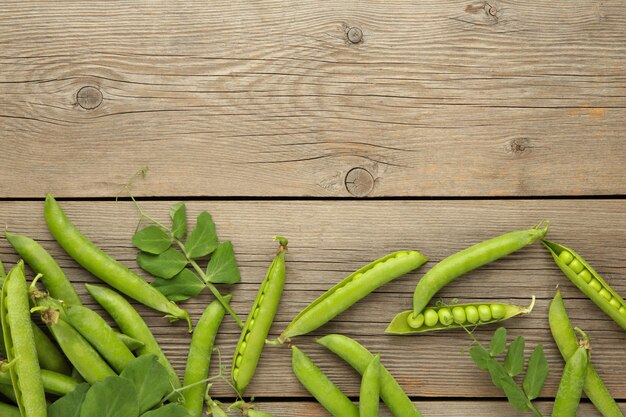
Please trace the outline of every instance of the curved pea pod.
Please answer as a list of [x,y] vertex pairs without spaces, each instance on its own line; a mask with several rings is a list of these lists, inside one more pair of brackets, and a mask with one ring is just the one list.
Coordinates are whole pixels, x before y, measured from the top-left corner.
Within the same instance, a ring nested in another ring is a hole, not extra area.
[[360,389],[359,406],[360,417],[379,417],[380,386],[380,354],[377,354],[367,367],[363,375]]
[[[190,414],[191,417],[202,417],[207,382],[202,383],[208,376],[210,364],[210,360],[214,342],[221,323],[226,312],[219,300],[215,300],[207,307],[198,321],[192,335],[184,377],[183,388],[184,406]],[[227,295],[223,297],[226,302],[230,302],[232,295]]]
[[[553,337],[561,354],[566,361],[576,352],[578,345],[578,341],[569,319],[560,291],[558,290],[550,304],[548,316],[550,329]],[[584,392],[601,414],[605,417],[625,417],[619,406],[613,398],[591,362],[587,365],[587,372],[584,384]]]
[[[531,303],[527,306],[521,306],[499,303],[472,303],[428,308],[414,319],[412,310],[405,311],[396,315],[385,331],[386,333],[403,335],[423,333],[433,331],[465,328],[494,323],[503,321],[516,316],[530,314],[535,304],[535,298],[533,295]],[[433,321],[428,321],[431,312],[434,317]],[[448,317],[447,321],[444,317]]]
[[129,350],[134,351],[146,345],[142,342],[123,333],[116,332],[117,337],[127,346]]
[[71,283],[58,264],[46,250],[36,241],[26,236],[5,232],[5,237],[24,261],[30,266],[35,273],[42,274],[41,279],[50,296],[56,299],[63,300],[66,305],[82,305],[81,301]]
[[422,312],[434,295],[443,287],[462,275],[473,270],[510,254],[544,237],[549,227],[542,222],[535,227],[527,230],[513,231],[479,243],[451,255],[441,261],[431,268],[421,279],[415,289],[413,299],[413,311],[415,316]]
[[21,260],[9,273],[5,280],[0,297],[0,319],[5,342],[7,357],[11,364],[9,372],[20,412],[23,417],[45,417],[47,412],[44,387],[42,381],[30,316],[29,293],[24,272],[24,264]]
[[296,316],[278,338],[279,342],[283,343],[292,337],[308,333],[320,327],[381,286],[423,265],[428,259],[420,253],[415,251],[398,251],[385,256],[361,268],[347,277],[320,296]]
[[[73,391],[79,384],[77,380],[69,376],[52,371],[41,369],[41,380],[45,392],[56,395],[65,395]],[[0,384],[4,386],[12,386],[12,382],[10,376],[10,364],[0,366]]]
[[0,403],[0,416],[5,417],[21,417],[21,414],[19,408],[15,406],[1,402]]
[[[368,351],[368,350],[356,341],[343,335],[337,334],[329,334],[316,341],[340,357],[362,375],[375,356]],[[395,417],[421,417],[420,413],[413,404],[402,388],[385,367],[381,363],[380,368],[380,396]]]
[[55,344],[50,339],[35,323],[31,322],[40,366],[43,369],[61,373],[67,375],[71,375],[71,368],[65,357]]
[[297,378],[301,383],[330,414],[336,417],[359,417],[359,410],[339,389],[303,352],[294,345],[292,345],[292,369]]
[[149,307],[166,314],[171,319],[183,319],[187,321],[191,332],[191,323],[188,313],[169,300],[159,291],[135,273],[111,257],[99,248],[78,230],[69,220],[60,206],[51,194],[47,194],[45,202],[44,215],[48,228],[55,239],[72,258],[92,274],[124,294]]
[[280,237],[276,237],[280,244],[280,249],[271,264],[264,279],[260,285],[257,295],[246,321],[233,357],[231,375],[233,384],[237,391],[242,394],[254,375],[260,356],[279,304],[285,281],[285,255],[287,239]]
[[615,321],[619,325],[626,330],[626,304],[621,296],[612,288],[603,279],[580,255],[571,249],[559,244],[545,240],[542,240],[543,244],[553,256],[555,262],[563,272],[575,286],[596,304],[601,310]]
[[576,413],[582,393],[589,360],[589,342],[583,332],[584,339],[579,342],[579,346],[571,357],[567,360],[556,395],[552,413],[552,417],[576,417]]

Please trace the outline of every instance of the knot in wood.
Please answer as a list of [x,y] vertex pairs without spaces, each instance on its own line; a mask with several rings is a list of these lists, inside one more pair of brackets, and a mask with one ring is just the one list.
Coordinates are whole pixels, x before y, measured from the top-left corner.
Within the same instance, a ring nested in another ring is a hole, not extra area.
[[347,37],[350,42],[354,44],[356,44],[362,42],[363,37],[363,33],[361,29],[357,27],[352,27],[348,29],[347,33]]
[[369,194],[374,189],[374,178],[370,172],[365,169],[360,167],[357,167],[350,170],[345,177],[345,185],[348,192],[352,195],[358,197],[363,197]]
[[510,141],[508,151],[514,155],[521,155],[529,152],[531,145],[529,139],[525,138],[515,138]]
[[95,109],[102,103],[103,97],[102,93],[98,88],[91,86],[86,86],[79,89],[76,96],[76,101],[78,105],[84,109],[89,110]]

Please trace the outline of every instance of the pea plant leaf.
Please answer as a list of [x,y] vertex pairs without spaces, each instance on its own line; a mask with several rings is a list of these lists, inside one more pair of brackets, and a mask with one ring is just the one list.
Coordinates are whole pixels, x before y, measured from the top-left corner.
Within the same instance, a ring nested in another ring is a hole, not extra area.
[[173,205],[170,209],[170,216],[172,220],[172,235],[177,239],[181,239],[185,237],[187,233],[187,224],[186,207],[184,203],[180,202]]
[[134,401],[137,405],[139,410],[135,416],[140,412],[144,412],[150,409],[159,403],[163,397],[171,391],[167,369],[157,361],[157,356],[150,354],[142,355],[130,362],[119,376],[131,382],[135,389],[135,397]]
[[241,278],[235,257],[232,244],[230,241],[225,241],[218,245],[207,265],[206,273],[206,277],[209,282],[216,283],[220,283],[233,284],[239,282]]
[[171,279],[156,278],[151,284],[171,301],[182,301],[196,296],[206,287],[197,275],[190,270],[185,268]]
[[214,224],[211,216],[208,212],[204,211],[197,218],[195,227],[185,242],[185,250],[188,256],[192,259],[203,257],[213,252],[217,248],[218,240]]
[[507,335],[506,328],[501,327],[496,330],[490,344],[490,356],[494,357],[500,354],[505,351],[506,345],[506,339]]
[[188,417],[189,415],[188,411],[180,404],[170,403],[158,408],[154,410],[148,411],[141,415],[140,417]]
[[139,413],[139,405],[137,401],[137,391],[133,382],[125,378],[115,376],[111,376],[101,381],[94,383],[88,391],[83,402],[80,413],[80,417],[137,417]]
[[170,247],[172,242],[170,238],[165,231],[163,231],[160,227],[154,226],[148,226],[136,232],[132,238],[132,243],[139,249],[145,252],[157,255],[162,253]]
[[505,359],[504,363],[504,367],[508,374],[514,377],[521,373],[524,365],[524,355],[525,341],[522,336],[518,336],[509,346]]
[[508,400],[512,407],[519,411],[528,411],[528,400],[524,392],[510,376],[506,372],[502,367],[501,369],[506,373],[500,377],[500,386],[503,390]]
[[479,369],[483,370],[487,370],[492,360],[491,356],[490,356],[488,352],[482,345],[478,344],[470,347],[470,354],[472,358],[476,364]]
[[527,371],[523,381],[523,387],[525,392],[529,399],[534,399],[538,397],[544,384],[549,372],[547,360],[546,360],[542,345],[537,345],[530,357]]
[[48,417],[79,417],[82,404],[89,389],[90,389],[90,385],[86,383],[81,383],[73,391],[57,400],[48,407]]
[[184,255],[172,247],[157,255],[144,252],[140,252],[137,257],[137,262],[142,269],[151,274],[158,277],[167,279],[171,278],[180,272],[188,263]]

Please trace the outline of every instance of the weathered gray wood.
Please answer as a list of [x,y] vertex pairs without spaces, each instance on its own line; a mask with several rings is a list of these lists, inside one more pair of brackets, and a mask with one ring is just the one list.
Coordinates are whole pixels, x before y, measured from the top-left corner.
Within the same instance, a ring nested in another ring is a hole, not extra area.
[[[411,308],[412,291],[420,276],[437,261],[459,249],[509,230],[528,227],[541,219],[552,219],[550,238],[576,248],[621,294],[626,294],[624,275],[626,213],[623,200],[568,200],[446,201],[419,202],[397,201],[194,201],[188,203],[190,219],[206,208],[213,214],[221,239],[232,239],[244,281],[233,288],[233,308],[244,318],[276,249],[271,237],[279,233],[290,238],[290,250],[287,256],[287,282],[283,299],[271,334],[275,337],[300,310],[333,284],[357,268],[389,252],[405,248],[419,249],[432,260],[420,270],[386,285],[313,334],[293,340],[350,396],[358,395],[359,379],[354,371],[314,342],[315,337],[334,332],[343,333],[358,340],[373,352],[381,352],[383,362],[413,397],[500,397],[502,393],[493,387],[487,374],[475,368],[467,354],[471,340],[464,332],[449,332],[411,337],[390,336],[383,333],[388,321],[400,310]],[[545,250],[536,244],[458,280],[444,289],[440,295],[446,300],[456,297],[463,301],[496,300],[525,304],[533,293],[539,299],[532,315],[505,322],[511,337],[522,334],[527,337],[527,354],[538,342],[543,344],[552,369],[542,396],[549,397],[555,394],[562,363],[550,336],[547,323],[547,306],[557,284],[561,287],[572,322],[589,332],[593,345],[593,362],[616,398],[626,399],[626,368],[625,333],[573,287],[556,267]],[[137,269],[130,240],[138,219],[137,213],[130,202],[62,201],[62,205],[76,225],[99,246],[130,267]],[[67,257],[51,238],[43,222],[42,202],[0,201],[0,222],[11,231],[31,235],[52,252],[75,283],[81,296],[89,305],[94,306],[79,283],[96,281]],[[298,397],[307,396],[290,371],[290,350],[284,347],[266,347],[257,374],[247,393],[258,397]],[[139,306],[139,310],[149,323],[177,369],[183,371],[189,338],[182,323],[170,325],[155,312]],[[234,321],[226,318],[217,342],[227,369],[239,333]],[[162,221],[166,221],[170,201],[141,203],[145,210]],[[207,293],[184,304],[196,319],[211,298]],[[17,259],[6,240],[0,239],[0,258],[10,267]],[[476,330],[476,336],[484,342],[488,339],[497,326]],[[233,393],[223,384],[217,383],[214,389],[215,396],[229,396]],[[217,372],[215,357],[213,372]]]
[[0,165],[0,194],[4,197],[38,197],[48,190],[63,196],[113,196],[141,166],[152,172],[136,191],[137,195],[260,196],[485,196],[625,194],[624,146],[626,107],[623,70],[626,63],[626,11],[622,1],[547,2],[458,1],[382,2],[369,1],[291,2],[234,0],[206,2],[150,2],[142,4],[111,2],[3,2],[0,6],[0,144],[6,164]]

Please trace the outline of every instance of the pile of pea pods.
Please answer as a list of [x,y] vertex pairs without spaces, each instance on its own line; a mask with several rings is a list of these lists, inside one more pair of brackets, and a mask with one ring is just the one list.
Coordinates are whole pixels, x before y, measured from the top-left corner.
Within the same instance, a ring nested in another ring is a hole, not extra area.
[[[0,393],[7,401],[0,403],[0,417],[46,417],[51,409],[48,400],[71,395],[81,383],[96,384],[119,376],[138,356],[153,355],[171,384],[171,393],[149,410],[143,412],[142,417],[179,416],[201,417],[205,411],[214,416],[227,416],[224,406],[210,397],[209,368],[214,341],[226,313],[234,314],[229,305],[232,296],[220,296],[207,307],[194,328],[183,381],[179,377],[142,317],[123,295],[165,314],[169,319],[191,322],[188,313],[143,279],[96,246],[73,225],[56,200],[50,194],[45,201],[44,216],[51,234],[65,251],[84,268],[108,285],[86,285],[87,291],[108,313],[120,330],[115,330],[99,315],[83,305],[74,288],[54,259],[35,240],[9,232],[4,235],[22,259],[7,274],[0,261],[0,324],[0,356],[7,358],[0,367]],[[269,267],[245,322],[233,356],[229,381],[238,399],[232,406],[243,416],[256,417],[272,416],[243,400],[246,388],[252,380],[265,345],[285,345],[291,348],[293,372],[304,388],[334,417],[377,417],[381,399],[395,417],[420,417],[420,413],[403,389],[381,362],[381,357],[351,338],[336,333],[318,338],[317,342],[344,360],[362,376],[358,405],[348,398],[296,344],[298,337],[316,330],[381,286],[422,266],[428,259],[419,252],[407,250],[391,253],[357,270],[325,292],[300,312],[274,340],[267,340],[281,297],[285,281],[285,261],[288,239],[278,236],[278,251]],[[564,246],[544,240],[549,226],[543,223],[529,229],[513,231],[476,244],[441,260],[422,277],[415,289],[412,309],[398,314],[388,326],[386,333],[404,335],[456,329],[469,329],[530,313],[534,304],[519,306],[492,302],[428,306],[433,297],[446,285],[464,274],[540,240],[569,279],[603,311],[626,330],[626,303],[579,254]],[[590,361],[588,336],[579,340],[569,320],[561,294],[558,290],[549,308],[549,325],[555,341],[566,362],[552,412],[553,416],[574,417],[583,391],[603,416],[624,416]],[[38,275],[29,286],[25,274],[24,262]],[[166,402],[181,404],[185,408],[168,415]],[[46,329],[35,324],[32,315],[39,315]]]

